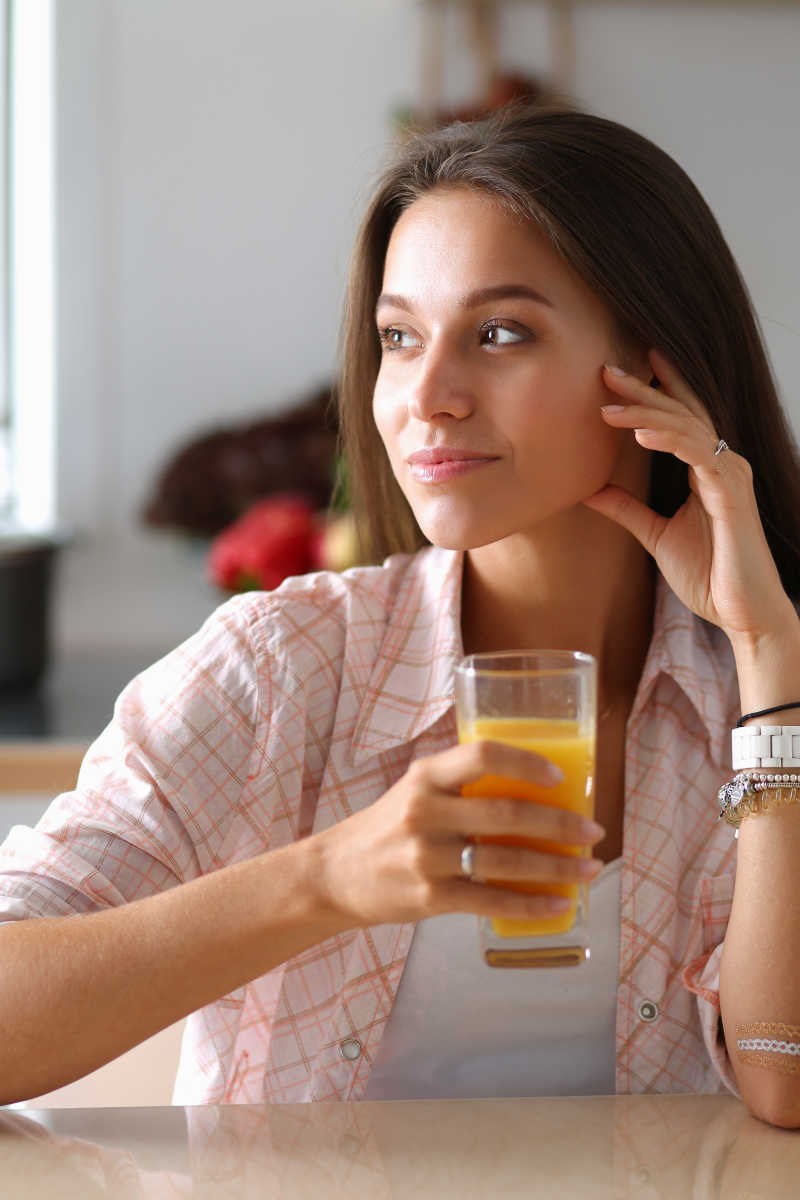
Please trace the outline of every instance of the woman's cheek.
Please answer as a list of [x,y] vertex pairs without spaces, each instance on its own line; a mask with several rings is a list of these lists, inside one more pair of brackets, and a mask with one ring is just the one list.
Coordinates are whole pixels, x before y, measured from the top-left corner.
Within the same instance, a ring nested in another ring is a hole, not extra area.
[[391,431],[391,407],[377,385],[373,395],[372,413],[374,421],[380,436],[389,452],[390,447],[387,441]]
[[394,475],[402,485],[402,465],[398,443],[402,425],[402,416],[396,405],[375,395],[373,399],[373,418]]

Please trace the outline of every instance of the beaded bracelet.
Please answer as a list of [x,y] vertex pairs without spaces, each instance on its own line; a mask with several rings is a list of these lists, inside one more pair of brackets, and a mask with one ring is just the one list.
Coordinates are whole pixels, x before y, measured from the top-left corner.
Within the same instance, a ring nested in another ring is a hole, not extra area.
[[[720,787],[718,798],[721,807],[718,820],[725,819],[728,824],[736,827],[735,837],[738,837],[738,827],[747,815],[766,812],[770,808],[800,801],[797,791],[800,786],[800,774],[753,772],[739,772],[734,779]],[[772,791],[772,796],[765,795]]]

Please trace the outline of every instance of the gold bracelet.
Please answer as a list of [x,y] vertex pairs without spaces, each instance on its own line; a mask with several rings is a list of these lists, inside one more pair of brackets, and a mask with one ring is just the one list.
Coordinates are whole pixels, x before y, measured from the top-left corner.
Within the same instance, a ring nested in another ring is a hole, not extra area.
[[737,838],[739,825],[747,816],[762,814],[777,808],[800,802],[800,789],[796,786],[766,786],[746,795],[734,806],[730,806],[725,809],[723,814],[727,823],[735,827]]

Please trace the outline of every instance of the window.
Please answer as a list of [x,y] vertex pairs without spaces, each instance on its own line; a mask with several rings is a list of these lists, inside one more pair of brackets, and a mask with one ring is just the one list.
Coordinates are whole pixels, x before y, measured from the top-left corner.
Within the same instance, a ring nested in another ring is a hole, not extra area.
[[2,327],[0,421],[0,521],[29,529],[51,529],[55,518],[55,414],[54,399],[53,224],[52,41],[54,0],[0,0],[0,23],[2,27],[2,138],[0,196],[3,244],[0,323]]
[[9,91],[9,0],[0,0],[0,522],[11,516],[13,502],[12,495],[10,430],[11,424],[10,399],[9,339],[9,223],[8,219],[9,141],[8,131]]

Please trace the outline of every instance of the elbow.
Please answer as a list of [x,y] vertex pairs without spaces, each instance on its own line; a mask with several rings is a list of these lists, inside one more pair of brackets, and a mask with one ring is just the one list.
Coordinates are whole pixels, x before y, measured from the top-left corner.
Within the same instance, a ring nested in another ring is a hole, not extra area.
[[800,1129],[800,1073],[779,1070],[774,1066],[765,1067],[759,1064],[743,1063],[737,1054],[732,1064],[740,1098],[751,1116],[765,1123],[784,1129]]
[[0,1108],[19,1103],[35,1098],[38,1093],[25,1087],[20,1075],[20,1065],[11,1061],[4,1055],[0,1060]]
[[750,1114],[757,1119],[772,1126],[789,1130],[800,1129],[800,1090],[776,1089],[776,1090],[752,1102],[744,1095],[744,1102]]

